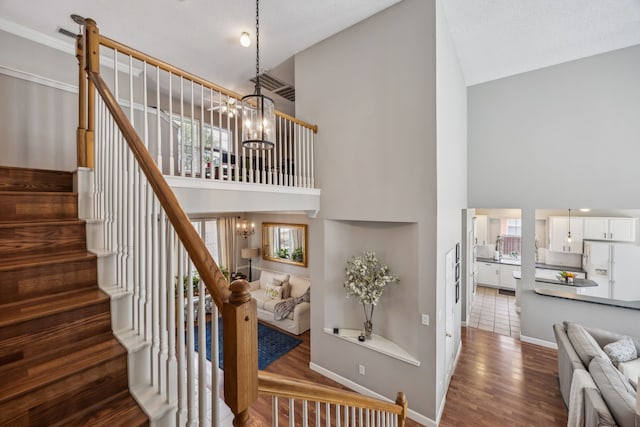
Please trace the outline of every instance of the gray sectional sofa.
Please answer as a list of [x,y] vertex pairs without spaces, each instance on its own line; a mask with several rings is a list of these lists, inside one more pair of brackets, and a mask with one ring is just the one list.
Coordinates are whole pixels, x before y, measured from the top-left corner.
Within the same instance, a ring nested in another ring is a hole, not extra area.
[[[612,343],[618,343],[625,339],[628,346],[635,347],[635,353],[640,356],[640,338],[630,337],[599,329],[584,327],[575,323],[566,322],[553,326],[558,349],[558,370],[561,394],[569,410],[569,425],[588,426],[607,426],[640,427],[640,416],[637,411],[637,383],[640,372],[640,357],[627,361],[619,361],[612,353]],[[627,338],[631,339],[631,344]]]

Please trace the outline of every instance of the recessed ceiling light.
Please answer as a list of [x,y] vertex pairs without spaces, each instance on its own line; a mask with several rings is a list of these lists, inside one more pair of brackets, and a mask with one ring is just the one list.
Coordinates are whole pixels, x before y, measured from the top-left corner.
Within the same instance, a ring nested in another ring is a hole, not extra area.
[[579,210],[582,212],[589,212],[592,210],[589,208],[580,208]]
[[243,47],[249,47],[251,43],[251,39],[249,33],[247,32],[242,32],[240,38],[240,42]]

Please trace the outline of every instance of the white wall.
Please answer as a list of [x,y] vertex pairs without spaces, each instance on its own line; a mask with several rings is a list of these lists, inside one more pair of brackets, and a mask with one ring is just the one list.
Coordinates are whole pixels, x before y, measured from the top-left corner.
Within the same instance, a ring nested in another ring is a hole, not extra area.
[[[614,310],[601,306],[538,296],[533,293],[535,209],[556,208],[634,209],[640,207],[640,193],[634,190],[634,183],[640,182],[640,169],[637,164],[640,153],[638,138],[640,134],[640,46],[635,46],[475,86],[468,88],[469,141],[468,148],[468,171],[469,205],[479,208],[522,207],[523,231],[523,292],[522,335],[553,342],[552,324],[566,319],[581,321],[591,326],[605,325],[621,332],[631,333],[630,329],[640,321],[640,312],[621,309]],[[626,321],[616,321],[618,315]]]
[[[312,363],[391,399],[399,389],[407,393],[410,408],[423,416],[419,421],[434,423],[443,394],[441,389],[436,397],[437,378],[442,378],[443,353],[444,325],[437,317],[443,301],[444,276],[438,270],[444,267],[444,254],[460,240],[461,210],[466,203],[465,148],[465,89],[450,39],[445,39],[436,52],[436,1],[406,0],[296,55],[296,115],[320,124],[315,146],[316,182],[322,189],[320,214],[310,224],[310,269],[312,284]],[[363,321],[355,312],[355,305],[344,301],[344,265],[349,257],[367,249],[374,250],[400,279],[400,283],[391,285],[375,311],[384,319],[403,319],[403,332],[392,325],[377,326],[374,314],[374,333],[384,332],[388,338],[401,344],[422,363],[417,367],[338,339],[322,332],[324,327],[356,325]],[[432,320],[429,327],[420,324],[420,313],[428,314]],[[436,56],[443,61],[436,86]],[[367,376],[358,375],[358,364],[365,364]],[[436,106],[436,88],[445,100]],[[438,33],[446,34],[444,21]],[[439,190],[448,193],[438,197]]]

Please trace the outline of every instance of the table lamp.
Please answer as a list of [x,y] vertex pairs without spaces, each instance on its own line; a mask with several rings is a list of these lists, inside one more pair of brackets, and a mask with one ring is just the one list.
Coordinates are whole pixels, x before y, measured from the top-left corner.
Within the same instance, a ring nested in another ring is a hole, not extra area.
[[248,259],[249,261],[249,282],[253,281],[252,280],[252,258],[257,257],[259,254],[259,248],[243,248],[241,251],[241,257],[244,259]]

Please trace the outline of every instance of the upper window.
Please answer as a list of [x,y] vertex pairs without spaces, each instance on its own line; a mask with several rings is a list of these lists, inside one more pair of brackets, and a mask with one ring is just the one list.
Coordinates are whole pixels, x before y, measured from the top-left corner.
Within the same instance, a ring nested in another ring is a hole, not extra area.
[[[178,171],[192,174],[192,164],[196,174],[200,174],[201,163],[200,158],[200,125],[198,120],[193,121],[188,118],[182,118],[179,116],[174,116],[172,120],[174,125],[177,130],[178,152]],[[232,134],[230,130],[203,124],[204,146],[203,152],[205,164],[213,163],[213,167],[220,165],[221,153],[229,153],[232,139]]]

